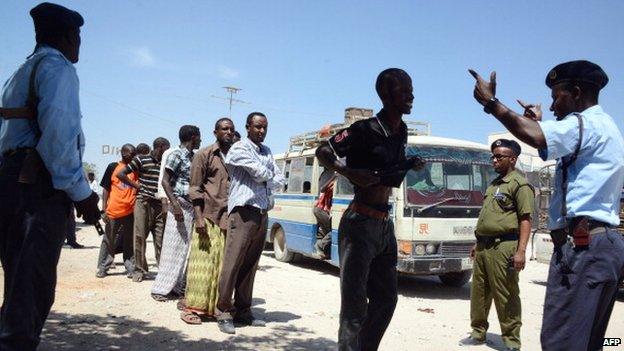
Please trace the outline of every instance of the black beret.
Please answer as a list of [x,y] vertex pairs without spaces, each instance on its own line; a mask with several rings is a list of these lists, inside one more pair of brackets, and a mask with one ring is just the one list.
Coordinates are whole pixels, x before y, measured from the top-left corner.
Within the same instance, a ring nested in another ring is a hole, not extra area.
[[550,88],[557,84],[564,82],[583,82],[592,84],[601,89],[606,86],[609,80],[606,74],[601,67],[594,63],[583,60],[578,60],[560,64],[553,68],[548,74],[545,80],[545,84]]
[[493,152],[494,149],[498,147],[503,147],[511,149],[515,156],[519,156],[521,152],[521,147],[518,142],[514,140],[502,139],[496,139],[491,145],[491,151]]
[[44,2],[31,9],[30,14],[33,19],[36,33],[61,31],[81,27],[84,23],[83,17],[77,12],[56,4]]

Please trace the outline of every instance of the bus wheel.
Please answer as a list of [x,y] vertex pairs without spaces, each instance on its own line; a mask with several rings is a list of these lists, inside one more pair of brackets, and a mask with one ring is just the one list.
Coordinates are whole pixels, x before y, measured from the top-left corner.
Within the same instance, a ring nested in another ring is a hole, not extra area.
[[470,279],[472,274],[472,270],[465,270],[467,271],[455,272],[451,272],[443,274],[438,276],[442,283],[448,286],[460,287],[466,284]]
[[275,231],[273,243],[274,251],[274,255],[277,260],[281,262],[290,262],[293,260],[294,254],[287,248],[286,243],[286,239],[285,234],[282,228],[278,227]]

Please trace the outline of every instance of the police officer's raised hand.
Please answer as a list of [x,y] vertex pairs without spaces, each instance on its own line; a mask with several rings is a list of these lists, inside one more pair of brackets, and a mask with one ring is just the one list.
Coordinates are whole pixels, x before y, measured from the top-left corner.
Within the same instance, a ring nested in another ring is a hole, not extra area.
[[517,101],[521,106],[524,110],[524,117],[530,118],[531,119],[535,121],[541,121],[542,117],[541,104],[528,104],[518,99]]
[[487,82],[475,71],[469,68],[469,72],[476,80],[473,96],[481,105],[485,106],[489,101],[495,97],[496,93],[496,72],[494,71],[491,73],[489,82]]
[[369,170],[365,169],[348,169],[344,174],[352,183],[360,187],[369,187],[378,184],[380,181],[380,177],[375,175],[374,171]]
[[526,260],[525,253],[519,251],[514,254],[513,259],[513,263],[514,269],[518,272],[519,272],[525,268]]
[[99,197],[95,192],[92,192],[90,196],[83,200],[74,203],[77,213],[77,217],[82,217],[85,223],[91,225],[96,223],[101,218],[100,211],[98,207]]

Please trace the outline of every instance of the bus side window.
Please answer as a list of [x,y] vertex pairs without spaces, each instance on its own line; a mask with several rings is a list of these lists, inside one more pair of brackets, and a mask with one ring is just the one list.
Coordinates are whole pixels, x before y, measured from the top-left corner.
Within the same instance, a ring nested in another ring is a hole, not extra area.
[[291,160],[288,180],[287,185],[287,193],[302,193],[303,188],[305,161],[303,158],[297,158]]
[[287,192],[288,186],[288,181],[290,173],[291,160],[286,160],[285,163],[283,170],[284,175],[285,179],[285,183],[284,187],[283,192]]
[[337,180],[337,186],[336,195],[354,195],[354,191],[352,183],[345,177],[341,175],[338,175]]

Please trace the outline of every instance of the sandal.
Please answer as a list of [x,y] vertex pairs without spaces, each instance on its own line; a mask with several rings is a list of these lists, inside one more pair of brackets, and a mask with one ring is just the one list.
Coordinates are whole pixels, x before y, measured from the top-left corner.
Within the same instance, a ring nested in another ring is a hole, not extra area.
[[177,309],[181,311],[185,311],[186,307],[185,301],[184,299],[180,299],[177,303],[176,305]]
[[186,311],[181,313],[180,318],[186,323],[192,325],[198,325],[202,323],[201,319],[198,315],[194,313],[189,311]]
[[151,294],[151,296],[155,301],[160,302],[165,302],[169,300],[170,299],[166,296],[158,294]]

